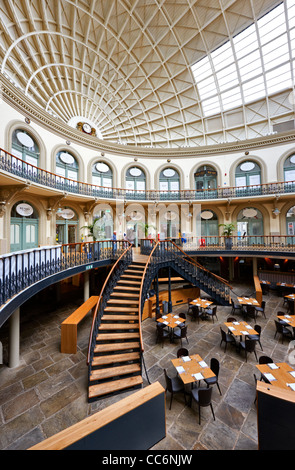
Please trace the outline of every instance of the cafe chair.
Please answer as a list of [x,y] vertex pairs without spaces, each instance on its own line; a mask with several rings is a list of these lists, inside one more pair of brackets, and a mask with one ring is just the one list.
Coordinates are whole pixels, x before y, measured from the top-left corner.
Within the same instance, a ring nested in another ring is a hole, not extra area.
[[163,347],[164,341],[167,339],[171,340],[170,339],[170,334],[168,330],[166,330],[159,325],[157,325],[157,330],[156,343],[162,343],[162,347]]
[[231,314],[233,314],[237,311],[239,313],[243,312],[242,311],[242,306],[239,304],[235,304],[233,300],[231,298],[231,302],[232,308]]
[[225,342],[225,348],[224,352],[226,352],[227,346],[228,343],[232,344],[236,346],[236,341],[233,335],[229,334],[228,334],[220,327],[221,334],[221,338],[220,347],[222,343]]
[[[285,316],[286,314],[286,312],[280,311],[278,311],[276,315],[278,316],[276,317],[281,316]],[[282,324],[285,325],[289,324],[283,320],[282,320],[278,318],[277,317],[277,321]]]
[[[266,303],[267,302],[263,301],[262,300],[261,305],[260,307],[255,307],[255,309],[257,313],[261,313],[264,317],[266,319],[265,311],[265,307]],[[257,317],[257,314],[256,315]]]
[[259,334],[255,335],[248,335],[248,338],[252,340],[258,341],[262,351],[263,351],[263,348],[261,344],[261,326],[259,325],[255,325],[254,328],[254,330]]
[[191,314],[192,310],[194,306],[189,304],[195,299],[191,298],[187,298],[187,303],[188,307],[187,314]]
[[177,354],[177,358],[179,358],[185,356],[189,356],[189,353],[187,349],[185,348],[180,348],[179,350],[178,348]]
[[257,315],[256,311],[256,307],[252,305],[246,305],[246,315],[251,318],[253,318],[256,322]]
[[[166,326],[164,323],[161,323],[157,322],[157,327],[165,329],[164,328],[168,329],[167,328],[167,324]],[[162,318],[162,314],[158,313],[157,312],[155,317],[156,321],[161,318]]]
[[187,336],[187,326],[185,326],[183,327],[178,329],[173,332],[173,339],[180,339],[181,343],[181,348],[182,346],[182,341],[184,338],[188,341],[186,342],[189,343]]
[[234,317],[228,317],[227,319],[227,323],[230,323],[237,322],[237,319]]
[[199,319],[202,318],[203,314],[203,313],[199,308],[198,306],[192,306],[192,320],[197,320],[199,324]]
[[215,420],[215,417],[213,407],[211,402],[212,396],[212,387],[208,387],[210,388],[195,388],[191,390],[191,399],[195,401],[198,405],[199,417],[199,424],[201,424],[201,407],[205,407],[210,406],[214,420]]
[[[259,359],[259,364],[267,364],[275,362],[273,360],[273,359],[267,356],[260,356]],[[263,381],[267,383],[271,383],[262,375],[264,374],[261,374],[260,381]]]
[[174,394],[179,393],[181,393],[180,392],[184,394],[185,403],[186,405],[186,398],[185,389],[184,385],[182,381],[178,376],[174,377],[170,377],[167,373],[166,369],[164,369],[165,380],[166,382],[166,387],[165,391],[167,392],[167,391],[171,393],[170,404],[169,408],[171,411],[172,402]]
[[276,330],[274,337],[275,339],[278,332],[281,336],[282,340],[282,344],[283,342],[284,337],[291,338],[293,338],[293,334],[285,325],[281,323],[274,319]]
[[261,287],[263,296],[264,295],[268,295],[269,293],[269,288],[270,290],[269,284],[263,284],[262,282]]
[[247,339],[246,337],[245,341],[240,341],[239,346],[239,350],[243,349],[245,351],[245,355],[246,361],[247,362],[248,353],[254,353],[257,361],[258,361],[257,355],[256,352],[256,342],[255,340]]
[[211,358],[210,363],[210,368],[215,375],[215,377],[213,377],[205,379],[204,380],[208,388],[211,384],[212,385],[216,384],[220,393],[220,395],[222,395],[218,381],[218,379],[220,367],[219,361],[215,358]]
[[[186,319],[186,313],[181,312],[181,313],[178,314],[179,317],[185,319]],[[185,324],[184,322],[180,324],[179,323],[178,327],[181,328],[186,325]]]
[[218,320],[216,312],[217,312],[217,306],[214,306],[214,307],[206,309],[205,311],[205,315],[206,315],[212,318],[214,324],[214,318],[215,316],[217,320]]
[[290,315],[294,315],[294,300],[288,299],[287,300],[287,313]]

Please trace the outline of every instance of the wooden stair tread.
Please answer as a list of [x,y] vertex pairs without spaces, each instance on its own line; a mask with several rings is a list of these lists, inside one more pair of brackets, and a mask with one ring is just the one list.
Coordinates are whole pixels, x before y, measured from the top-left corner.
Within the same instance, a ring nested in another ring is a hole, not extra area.
[[134,329],[138,329],[139,327],[139,323],[101,323],[99,327],[99,331],[106,330],[113,330]]
[[130,293],[122,292],[114,292],[111,294],[111,298],[117,297],[118,296],[122,297],[131,298],[131,299],[133,298],[137,299],[139,298],[139,294]]
[[125,333],[127,332],[119,332],[115,333],[101,333],[97,335],[96,340],[97,341],[109,341],[129,339],[138,339],[139,337],[139,332]]
[[95,345],[94,350],[95,354],[103,352],[125,351],[128,350],[137,349],[141,346],[139,342],[122,342],[124,343],[119,343],[99,344]]
[[140,353],[138,352],[130,352],[128,353],[124,353],[108,355],[96,357],[93,358],[92,363],[93,366],[98,366],[110,364],[120,362],[124,362],[138,360],[140,359]]
[[120,312],[124,313],[125,312],[129,313],[136,312],[137,314],[138,310],[138,306],[136,307],[117,307],[109,306],[111,307],[106,307],[104,310],[104,312]]
[[96,385],[89,386],[89,398],[93,398],[108,394],[113,392],[117,392],[124,389],[130,388],[141,385],[143,382],[142,376],[136,376],[123,379],[100,384]]
[[137,315],[130,314],[128,315],[121,314],[117,315],[107,314],[101,318],[101,321],[138,321],[139,317],[138,313]]
[[[107,301],[107,305],[110,304],[122,304],[126,305],[126,302],[129,302],[123,299],[122,300],[120,299],[110,299]],[[139,299],[135,300],[130,299],[129,303],[132,304],[137,304],[139,303]]]
[[137,363],[133,363],[135,364],[130,364],[99,369],[93,370],[90,376],[90,381],[100,380],[109,378],[113,377],[117,377],[121,375],[125,375],[140,372],[140,365]]
[[[127,280],[120,278],[119,282],[118,280],[118,285],[119,283],[124,284],[132,284],[133,286],[136,285],[141,285],[141,281],[135,281]],[[138,289],[140,289],[139,287]]]
[[[118,290],[131,291],[138,291],[138,292],[140,291],[140,287],[128,286],[127,284],[126,286],[124,285],[120,286],[122,285],[118,285],[114,287],[114,290]],[[126,293],[128,293],[127,291]]]

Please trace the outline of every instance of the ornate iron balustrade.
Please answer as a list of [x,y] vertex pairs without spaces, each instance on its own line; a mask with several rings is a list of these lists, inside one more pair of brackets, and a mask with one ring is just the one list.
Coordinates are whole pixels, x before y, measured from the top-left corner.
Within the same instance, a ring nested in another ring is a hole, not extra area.
[[91,264],[93,262],[105,260],[113,261],[119,258],[129,243],[125,241],[118,241],[107,240],[101,241],[52,246],[53,247],[42,247],[35,249],[7,254],[0,256],[0,307],[12,298],[27,288],[40,281],[48,277],[74,267]]
[[187,189],[175,191],[139,190],[133,190],[118,188],[109,188],[73,180],[47,171],[26,162],[0,148],[0,169],[16,176],[44,186],[71,193],[99,198],[114,199],[123,198],[134,201],[173,201],[194,200],[199,201],[206,200],[235,198],[257,196],[287,194],[295,192],[295,181],[286,182],[266,183],[258,185],[234,187],[222,187],[214,189],[209,189],[193,190]]

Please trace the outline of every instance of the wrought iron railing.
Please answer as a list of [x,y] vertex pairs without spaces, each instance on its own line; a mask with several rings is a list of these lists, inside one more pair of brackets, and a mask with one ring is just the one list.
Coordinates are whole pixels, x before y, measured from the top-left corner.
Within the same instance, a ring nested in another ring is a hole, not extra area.
[[295,250],[295,236],[287,235],[285,236],[279,235],[240,236],[236,235],[228,238],[221,236],[189,237],[184,244],[180,242],[184,251],[195,251],[199,252],[231,250],[236,251],[243,251],[248,250],[249,252],[254,251],[258,251],[271,253],[280,252],[293,253]]
[[108,260],[112,261],[118,259],[129,243],[125,241],[120,241],[105,240],[100,241],[59,245],[28,250],[5,254],[0,256],[0,307],[13,297],[34,284],[48,277],[74,267],[89,264],[93,262],[104,260]]
[[295,192],[295,181],[285,182],[265,183],[247,186],[231,187],[221,187],[213,189],[186,189],[173,191],[143,190],[135,190],[105,187],[74,180],[66,177],[61,176],[35,166],[9,153],[0,148],[0,169],[16,176],[44,186],[67,192],[88,196],[100,198],[114,199],[125,198],[126,200],[145,201],[163,201],[196,200],[200,201],[205,200],[235,198],[257,196],[286,194]]

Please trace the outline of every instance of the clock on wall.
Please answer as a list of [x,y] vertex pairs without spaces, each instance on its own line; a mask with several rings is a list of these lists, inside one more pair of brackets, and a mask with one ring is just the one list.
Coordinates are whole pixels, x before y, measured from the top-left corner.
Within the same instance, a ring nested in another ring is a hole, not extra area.
[[79,122],[77,125],[77,129],[89,135],[93,135],[96,136],[96,132],[95,128],[91,127],[92,126],[88,123]]

